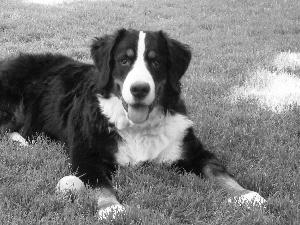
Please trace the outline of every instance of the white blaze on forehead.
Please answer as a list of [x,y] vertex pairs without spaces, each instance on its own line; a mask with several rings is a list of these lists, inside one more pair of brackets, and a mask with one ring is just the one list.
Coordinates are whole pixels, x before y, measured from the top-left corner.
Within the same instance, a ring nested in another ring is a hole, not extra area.
[[137,56],[137,61],[141,61],[140,60],[144,61],[145,45],[145,43],[146,33],[145,33],[142,31],[140,31],[139,36],[138,45],[137,54],[138,58]]
[[145,41],[146,39],[146,35],[147,34],[142,31],[140,31],[137,46],[137,56],[135,61],[133,64],[132,70],[130,71],[124,81],[122,92],[122,94],[124,101],[128,104],[132,105],[136,103],[134,98],[131,93],[130,90],[131,85],[135,83],[136,82],[143,82],[148,83],[150,87],[150,91],[149,93],[143,101],[143,103],[147,105],[151,105],[154,102],[155,98],[155,84],[152,76],[150,72],[147,68],[144,56],[146,51],[146,45]]

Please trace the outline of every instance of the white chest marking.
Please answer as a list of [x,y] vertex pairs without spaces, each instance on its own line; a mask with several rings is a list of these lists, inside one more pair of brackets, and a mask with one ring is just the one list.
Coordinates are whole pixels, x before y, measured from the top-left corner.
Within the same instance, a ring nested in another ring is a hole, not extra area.
[[171,163],[180,159],[182,155],[182,142],[188,128],[192,127],[193,123],[186,116],[179,114],[172,115],[168,113],[165,115],[160,108],[156,107],[153,110],[150,114],[148,120],[141,124],[133,124],[128,118],[127,114],[122,105],[122,101],[115,96],[112,96],[108,99],[104,99],[98,94],[99,103],[102,113],[108,118],[110,122],[114,124],[117,131],[123,140],[118,143],[118,151],[116,155],[116,159],[118,164],[123,166],[128,165],[137,165],[144,162],[149,161],[160,163],[164,162]]
[[140,125],[135,124],[122,130],[118,130],[118,132],[123,139],[118,145],[118,152],[116,155],[117,162],[121,165],[136,165],[148,161],[153,161],[159,163],[165,162],[170,163],[174,162],[180,159],[182,155],[182,141],[188,128],[192,127],[192,122],[185,116],[179,114],[171,115],[170,114],[164,115],[159,109],[155,108],[146,122]]

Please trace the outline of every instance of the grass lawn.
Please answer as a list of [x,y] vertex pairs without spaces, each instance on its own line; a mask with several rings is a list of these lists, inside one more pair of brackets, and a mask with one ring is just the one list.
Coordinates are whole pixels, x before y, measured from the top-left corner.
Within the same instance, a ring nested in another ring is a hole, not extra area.
[[[300,107],[300,2],[296,0],[152,0],[109,0],[77,1],[59,5],[53,3],[49,5],[28,3],[20,0],[0,0],[0,59],[22,52],[59,52],[83,61],[90,62],[89,47],[91,38],[112,32],[121,27],[148,30],[164,30],[172,36],[191,46],[193,50],[193,58],[186,76],[182,79],[183,87],[183,96],[187,103],[190,117],[193,121],[196,132],[208,149],[215,153],[241,184],[247,188],[258,192],[269,201],[265,209],[248,209],[228,204],[223,192],[215,188],[214,185],[191,174],[180,175],[166,167],[151,164],[137,168],[120,168],[114,178],[113,183],[122,202],[133,207],[131,211],[113,221],[106,221],[105,224],[207,224],[211,225],[256,224],[300,224]],[[95,190],[88,189],[79,194],[73,202],[68,198],[55,194],[55,187],[60,178],[70,174],[64,147],[41,136],[37,136],[35,142],[27,147],[21,147],[9,141],[5,135],[0,140],[0,224],[92,224],[97,223],[96,213]]]

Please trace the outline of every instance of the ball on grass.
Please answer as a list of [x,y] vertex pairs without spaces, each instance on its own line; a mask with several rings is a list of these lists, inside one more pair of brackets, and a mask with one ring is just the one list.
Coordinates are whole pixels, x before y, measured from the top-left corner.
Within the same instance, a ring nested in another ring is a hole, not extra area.
[[64,193],[69,191],[74,192],[74,191],[78,191],[82,190],[85,186],[83,182],[81,179],[75,176],[70,175],[62,178],[58,183],[56,187],[56,191],[58,192],[62,192]]

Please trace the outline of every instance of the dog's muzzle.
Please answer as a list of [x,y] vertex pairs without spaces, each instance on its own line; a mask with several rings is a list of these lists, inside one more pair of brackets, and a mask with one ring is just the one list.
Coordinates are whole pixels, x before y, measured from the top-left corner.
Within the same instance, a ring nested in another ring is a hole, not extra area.
[[136,82],[130,87],[130,91],[135,100],[135,104],[130,104],[126,103],[122,96],[122,94],[120,97],[122,101],[123,106],[127,113],[128,117],[132,122],[136,124],[140,124],[146,121],[149,117],[149,115],[157,103],[158,103],[159,99],[160,88],[156,88],[155,93],[156,93],[155,98],[152,104],[150,105],[143,103],[143,101],[149,93],[150,91],[150,87],[147,83],[141,82]]
[[153,108],[152,105],[150,106],[137,103],[137,104],[130,105],[125,102],[122,97],[122,101],[124,109],[127,111],[128,115],[128,117],[133,123],[138,124],[145,122],[148,119],[149,115]]

